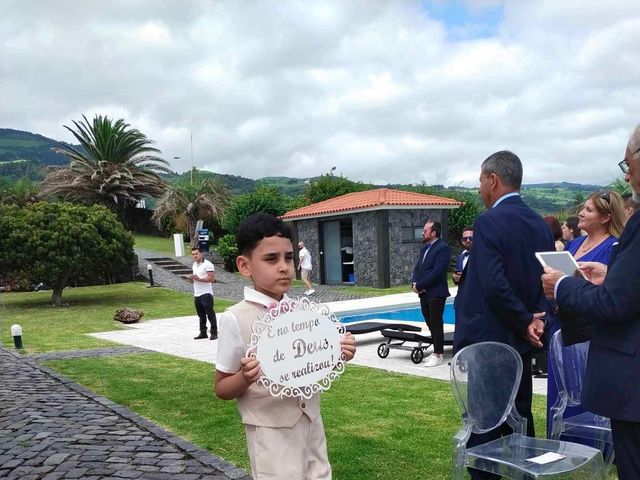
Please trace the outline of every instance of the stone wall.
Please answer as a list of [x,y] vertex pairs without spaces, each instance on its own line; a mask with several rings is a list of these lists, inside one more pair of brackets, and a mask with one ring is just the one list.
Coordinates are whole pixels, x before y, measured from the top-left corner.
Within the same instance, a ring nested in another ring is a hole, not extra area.
[[427,219],[438,221],[442,222],[442,210],[389,210],[389,248],[390,270],[390,286],[405,285],[411,284],[411,276],[422,246],[422,242],[408,243],[402,243],[402,227],[415,227],[421,229]]
[[352,215],[353,252],[354,264],[354,271],[356,279],[356,284],[360,286],[378,286],[378,244],[377,239],[376,216],[375,212],[365,212]]
[[316,219],[301,220],[294,222],[294,243],[296,274],[296,278],[300,279],[300,274],[298,270],[299,259],[297,253],[298,249],[296,244],[300,241],[303,241],[312,258],[312,270],[310,279],[312,283],[320,283],[320,254],[319,227],[317,218]]

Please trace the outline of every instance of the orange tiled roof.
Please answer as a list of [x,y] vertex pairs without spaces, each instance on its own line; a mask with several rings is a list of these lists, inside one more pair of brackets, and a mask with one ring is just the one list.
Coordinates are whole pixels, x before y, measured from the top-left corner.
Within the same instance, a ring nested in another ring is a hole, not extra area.
[[372,210],[376,207],[390,207],[394,206],[403,207],[431,207],[454,208],[462,206],[463,202],[444,197],[384,188],[351,193],[313,204],[287,212],[281,218],[285,220],[292,220],[307,217],[323,216],[329,214],[361,210],[365,209]]

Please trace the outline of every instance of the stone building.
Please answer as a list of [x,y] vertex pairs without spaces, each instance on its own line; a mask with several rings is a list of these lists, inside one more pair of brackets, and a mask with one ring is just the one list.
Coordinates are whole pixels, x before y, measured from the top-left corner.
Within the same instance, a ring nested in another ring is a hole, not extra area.
[[311,254],[313,265],[312,281],[324,284],[354,283],[358,285],[385,288],[392,286],[409,284],[412,272],[421,247],[422,229],[427,220],[440,221],[443,227],[442,238],[447,238],[448,210],[462,206],[461,202],[449,198],[384,188],[361,192],[351,193],[287,212],[282,218],[293,225],[294,245],[303,240]]

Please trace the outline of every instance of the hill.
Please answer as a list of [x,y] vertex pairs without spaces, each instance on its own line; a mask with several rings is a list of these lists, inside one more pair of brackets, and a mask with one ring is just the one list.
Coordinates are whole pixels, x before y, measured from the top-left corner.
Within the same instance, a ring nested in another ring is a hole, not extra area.
[[[33,181],[41,181],[46,174],[46,167],[52,165],[63,165],[67,163],[66,157],[53,152],[51,148],[69,144],[29,132],[4,128],[0,128],[0,179],[15,181],[21,178],[26,178]],[[592,192],[602,187],[595,185],[587,185],[565,182],[549,182],[537,184],[523,184],[521,193],[524,199],[529,205],[541,214],[553,213],[562,210],[573,210]],[[286,195],[295,197],[304,193],[310,179],[275,176],[254,180],[240,176],[198,170],[194,172],[194,182],[206,178],[217,178],[226,184],[232,193],[236,195],[252,191],[259,187],[273,187]],[[175,173],[164,176],[168,181],[174,183],[191,181],[191,171]],[[446,195],[447,191],[457,190],[461,191],[476,192],[476,188],[448,187],[434,184],[433,188]],[[389,188],[402,188],[404,185],[384,185]],[[76,148],[83,149],[78,145],[72,145]]]
[[[225,174],[221,174],[204,170],[196,170],[193,175],[193,181],[198,182],[208,178],[214,178],[223,182],[234,195],[245,193],[255,190],[257,182],[258,181],[239,176]],[[180,174],[176,173],[163,176],[166,180],[172,183],[177,183],[188,184],[191,180],[191,171],[187,171]]]
[[[52,165],[63,165],[67,163],[66,157],[52,151],[52,147],[60,147],[68,144],[29,132],[4,128],[0,128],[0,176],[13,181],[24,178],[34,181],[40,181],[46,176],[46,167]],[[83,148],[78,145],[74,145],[75,148]]]
[[[67,163],[66,157],[55,153],[51,149],[54,147],[60,147],[68,144],[45,137],[41,135],[28,132],[4,128],[0,128],[0,162],[12,162],[24,160],[32,160],[44,165],[63,165]],[[82,147],[74,145],[77,149]]]

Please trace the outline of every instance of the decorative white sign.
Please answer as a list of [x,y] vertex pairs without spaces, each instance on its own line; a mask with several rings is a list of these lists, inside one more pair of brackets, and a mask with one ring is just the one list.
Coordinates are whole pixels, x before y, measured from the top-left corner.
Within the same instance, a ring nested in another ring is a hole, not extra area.
[[247,356],[255,355],[258,359],[263,374],[257,382],[268,389],[272,396],[309,398],[315,393],[328,389],[333,381],[345,370],[345,356],[341,353],[340,338],[346,329],[337,319],[327,306],[310,301],[306,296],[298,300],[283,301],[254,323]]

